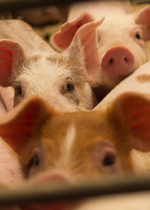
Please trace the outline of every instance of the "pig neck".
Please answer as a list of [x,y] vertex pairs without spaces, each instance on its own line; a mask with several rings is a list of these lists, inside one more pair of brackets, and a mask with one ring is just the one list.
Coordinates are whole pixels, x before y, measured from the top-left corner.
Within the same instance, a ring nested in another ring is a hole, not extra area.
[[71,5],[69,10],[68,21],[73,19],[78,16],[83,12],[87,12],[91,14],[95,20],[99,19],[102,17],[112,14],[118,14],[116,15],[123,14],[128,14],[132,13],[132,10],[131,3],[127,0],[123,1],[98,1],[92,2],[94,1],[75,3]]

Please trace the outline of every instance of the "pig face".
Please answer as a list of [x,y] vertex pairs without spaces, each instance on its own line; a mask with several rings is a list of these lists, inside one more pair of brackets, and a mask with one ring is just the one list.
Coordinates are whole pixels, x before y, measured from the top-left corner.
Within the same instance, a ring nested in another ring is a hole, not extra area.
[[[11,86],[14,88],[15,92],[14,101],[14,105],[16,105],[24,98],[34,95],[38,95],[42,97],[46,100],[53,106],[58,109],[64,110],[73,111],[81,109],[91,109],[97,104],[96,99],[88,82],[88,73],[83,65],[82,55],[75,50],[73,45],[67,52],[62,55],[56,53],[52,54],[48,53],[26,55],[20,44],[10,40],[0,40],[0,61],[1,59],[0,70],[1,76],[0,81],[0,85],[4,87]],[[79,59],[81,59],[81,63],[80,64]],[[79,58],[79,53],[81,57]]]
[[[137,69],[141,65],[145,63],[149,60],[149,56],[145,45],[145,41],[150,40],[150,20],[150,6],[148,6],[143,9],[137,14],[131,15],[125,14],[117,16],[118,15],[107,15],[101,25],[94,29],[96,30],[95,36],[93,36],[93,42],[92,46],[88,47],[86,45],[84,53],[86,58],[87,52],[93,52],[95,47],[97,54],[97,65],[99,73],[99,80],[96,82],[101,86],[107,87],[110,89],[117,85],[118,83]],[[54,47],[56,46],[57,50],[64,50],[73,42],[75,37],[79,36],[80,33],[86,33],[83,26],[91,27],[91,26],[95,21],[90,14],[84,13],[75,19],[65,24],[61,27],[60,31],[53,35],[51,39],[51,42]],[[67,41],[62,43],[61,38],[68,37]],[[90,82],[94,87],[95,82]],[[88,14],[90,18],[87,19]],[[88,21],[92,23],[90,25]],[[85,61],[88,63],[88,59]]]
[[146,152],[150,150],[149,132],[150,106],[150,100],[143,96],[133,93],[126,93],[117,98],[114,102],[105,109],[95,111],[61,112],[56,111],[49,106],[45,101],[37,97],[32,97],[25,100],[11,111],[5,115],[5,119],[1,119],[0,124],[0,134],[5,141],[18,153],[21,164],[24,169],[24,174],[26,178],[37,177],[40,181],[55,180],[72,181],[79,181],[89,179],[98,179],[103,176],[110,176],[119,175],[126,172],[132,172],[133,170],[132,160],[130,156],[130,151],[134,148]]
[[143,64],[147,62],[149,59],[148,53],[146,48],[145,43],[143,32],[141,26],[135,23],[134,19],[127,15],[121,15],[123,16],[106,17],[104,22],[103,22],[102,26],[97,29],[98,44],[99,50],[99,55],[101,66],[101,76],[103,79],[103,84],[108,84],[113,87]]
[[[85,108],[91,108],[96,101],[90,87],[86,81],[86,73],[84,69],[78,68],[75,62],[71,61],[67,61],[67,57],[58,56],[51,56],[41,57],[33,57],[31,61],[31,66],[28,62],[24,64],[23,71],[22,73],[14,76],[12,84],[15,90],[14,106],[21,102],[23,98],[34,95],[38,95],[42,97],[55,107],[58,109],[72,111]],[[88,100],[92,100],[89,103]]]

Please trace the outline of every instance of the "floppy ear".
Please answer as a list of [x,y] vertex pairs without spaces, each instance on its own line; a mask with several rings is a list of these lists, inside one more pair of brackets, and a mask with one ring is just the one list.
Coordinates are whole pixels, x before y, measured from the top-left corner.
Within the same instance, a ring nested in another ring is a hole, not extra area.
[[52,114],[53,110],[44,100],[39,97],[34,96],[27,99],[25,99],[17,106],[12,110],[4,115],[4,116],[0,118],[0,135],[4,141],[6,141],[13,149],[13,150],[19,154],[23,151],[29,142],[29,140],[31,145],[32,145],[31,138],[32,137],[36,134],[40,127],[48,118],[51,114]]
[[117,98],[112,105],[111,110],[113,118],[113,119],[118,121],[121,130],[124,130],[125,134],[130,138],[125,140],[129,141],[131,148],[134,148],[145,152],[150,151],[150,98],[148,98],[148,96],[136,93],[128,92],[123,94],[122,94],[118,97]]
[[76,32],[80,27],[87,23],[94,21],[94,20],[90,14],[84,12],[79,16],[71,21],[70,21],[66,23],[61,26],[60,31],[59,31],[52,36],[50,41],[52,45],[57,51],[61,51],[64,50],[69,47],[70,43],[71,43]]
[[143,38],[145,41],[150,40],[150,6],[147,6],[145,7],[141,10],[140,11],[136,16],[135,14],[135,21],[137,24],[142,26],[143,36]]
[[10,86],[11,86],[11,82],[12,72],[14,68],[16,69],[18,65],[21,65],[24,59],[24,53],[22,47],[16,42],[9,40],[0,40],[0,85],[5,87]]
[[96,30],[99,25],[103,22],[104,18],[100,19],[100,20],[88,23],[79,28],[74,37],[70,45],[66,51],[70,58],[70,60],[76,60],[81,63],[81,66],[84,66],[85,69],[87,74],[87,82],[92,84],[91,85],[91,86],[95,83],[97,83],[99,79],[100,62],[99,58],[99,54],[97,40],[97,32]]

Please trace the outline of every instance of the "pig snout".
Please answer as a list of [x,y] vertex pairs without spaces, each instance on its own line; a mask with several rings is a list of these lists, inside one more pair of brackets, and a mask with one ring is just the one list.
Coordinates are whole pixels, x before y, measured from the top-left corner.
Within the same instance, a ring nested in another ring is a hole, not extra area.
[[109,74],[110,75],[114,77],[118,77],[119,76],[123,77],[129,75],[133,70],[133,68],[135,60],[133,54],[126,48],[121,46],[119,47],[114,47],[108,50],[103,57],[101,63],[102,70]]
[[73,182],[70,176],[66,173],[61,171],[62,172],[58,171],[51,172],[47,171],[49,172],[44,172],[38,175],[32,179],[31,177],[30,181],[33,185],[37,184],[46,183],[67,183],[65,184],[73,183]]

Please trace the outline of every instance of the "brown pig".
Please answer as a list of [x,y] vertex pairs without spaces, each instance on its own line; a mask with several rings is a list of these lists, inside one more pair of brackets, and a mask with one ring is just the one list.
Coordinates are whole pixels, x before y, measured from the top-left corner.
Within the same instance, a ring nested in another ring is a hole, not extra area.
[[126,172],[134,172],[134,166],[130,154],[131,150],[134,148],[141,151],[146,152],[150,150],[149,132],[150,114],[150,100],[145,96],[134,93],[125,93],[120,96],[110,104],[107,108],[93,111],[63,112],[58,112],[48,105],[45,101],[38,97],[32,97],[27,99],[5,115],[5,118],[0,119],[0,135],[14,150],[19,155],[19,159],[24,171],[24,175],[26,179],[38,177],[40,181],[55,180],[71,182],[82,181],[88,179],[100,179],[100,177],[108,175],[119,175]]
[[[149,131],[150,117],[150,97],[146,95],[144,96],[136,93],[128,92],[119,96],[105,108],[92,111],[64,112],[56,111],[42,99],[36,96],[26,99],[5,115],[5,118],[0,118],[0,134],[4,141],[9,144],[12,149],[18,154],[20,164],[21,164],[25,178],[30,180],[30,184],[38,184],[46,182],[63,182],[72,183],[89,180],[98,179],[102,180],[103,177],[112,177],[126,173],[134,173],[134,162],[130,154],[133,148],[145,153],[150,151],[150,135]],[[31,208],[22,207],[23,210],[51,210],[55,207],[58,210],[64,210],[68,209],[65,203],[58,203],[58,205],[31,205]],[[146,169],[149,170],[149,164]]]

